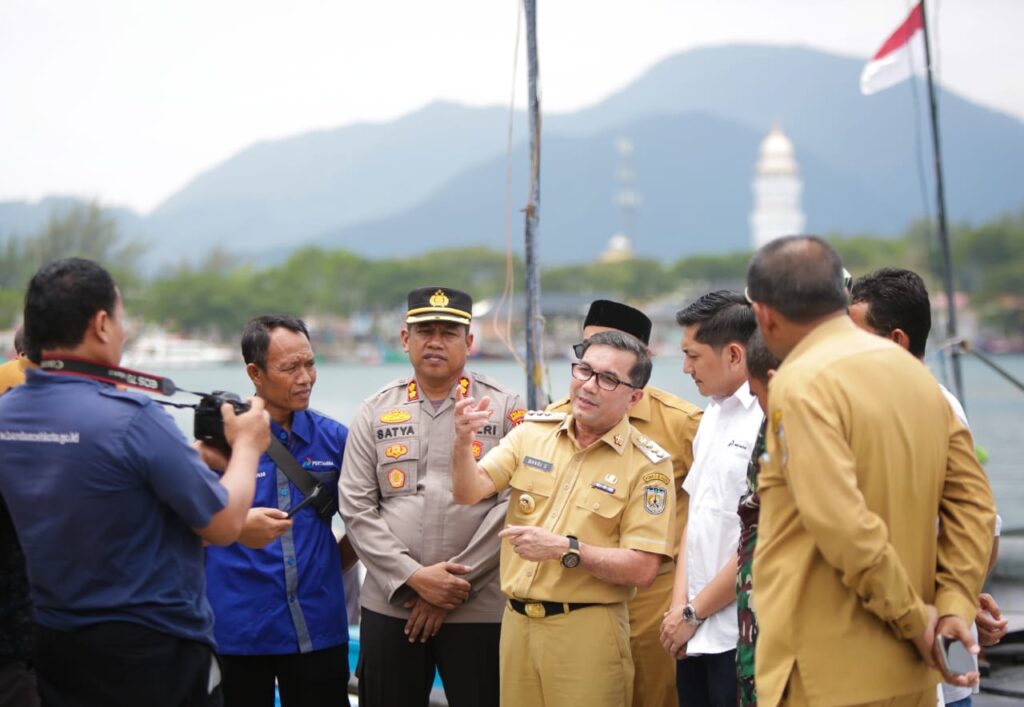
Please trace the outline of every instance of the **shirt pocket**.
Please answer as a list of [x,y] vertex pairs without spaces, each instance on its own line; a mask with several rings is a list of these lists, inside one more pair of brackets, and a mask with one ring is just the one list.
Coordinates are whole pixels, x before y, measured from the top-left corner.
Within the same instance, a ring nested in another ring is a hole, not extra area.
[[377,476],[381,497],[391,497],[415,494],[417,492],[419,460],[420,456],[419,439],[409,438],[401,440],[377,443]]
[[549,508],[555,485],[555,480],[551,473],[520,466],[509,481],[511,490],[508,519],[510,525],[541,525],[536,520]]
[[591,485],[579,494],[575,504],[575,512],[572,519],[573,527],[568,530],[582,540],[599,546],[612,547],[618,546],[622,516],[628,500],[624,488],[616,488],[614,495]]

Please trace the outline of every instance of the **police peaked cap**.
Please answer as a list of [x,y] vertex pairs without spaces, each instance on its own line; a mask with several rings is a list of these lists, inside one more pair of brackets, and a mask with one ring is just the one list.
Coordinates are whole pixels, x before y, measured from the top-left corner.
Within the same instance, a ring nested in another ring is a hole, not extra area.
[[610,300],[597,300],[591,303],[588,313],[584,322],[584,329],[588,326],[599,326],[619,330],[635,337],[645,344],[649,344],[652,327],[652,322],[643,312],[630,306]]
[[408,307],[406,318],[406,323],[411,324],[434,321],[448,321],[466,325],[470,324],[472,317],[472,308],[473,302],[470,295],[462,291],[451,288],[430,286],[418,288],[410,292],[407,299]]

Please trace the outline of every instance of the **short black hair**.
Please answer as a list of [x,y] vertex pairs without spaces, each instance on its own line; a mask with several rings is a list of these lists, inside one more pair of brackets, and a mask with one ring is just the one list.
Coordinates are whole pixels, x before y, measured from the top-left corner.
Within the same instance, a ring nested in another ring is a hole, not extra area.
[[866,323],[879,333],[886,336],[896,329],[904,330],[909,339],[909,350],[916,358],[923,358],[931,325],[931,309],[928,291],[922,278],[914,272],[906,269],[886,267],[857,279],[852,286],[851,295],[852,303],[867,303]]
[[777,370],[782,362],[773,355],[766,345],[760,330],[756,330],[746,344],[746,364],[748,377],[763,382],[768,382],[768,371]]
[[241,348],[243,359],[246,364],[252,363],[262,370],[266,370],[267,357],[271,334],[274,329],[283,328],[304,335],[309,341],[309,334],[305,323],[299,318],[287,315],[263,315],[252,318],[246,325],[243,331],[241,342]]
[[111,275],[95,261],[79,258],[67,258],[53,261],[43,266],[30,280],[26,294],[24,316],[25,349],[35,361],[43,351],[64,348],[72,348],[82,343],[89,323],[98,312],[105,311],[113,316],[118,296],[117,287]]
[[592,345],[601,345],[632,353],[636,356],[636,361],[629,371],[630,384],[638,388],[643,388],[649,381],[653,366],[652,360],[645,344],[635,337],[629,334],[615,330],[598,333],[584,340],[582,344],[581,358]]
[[770,242],[755,253],[747,271],[747,294],[751,300],[769,306],[794,323],[806,324],[832,313],[846,310],[848,302],[843,282],[843,266],[838,253],[824,240],[815,236],[789,236]]
[[695,337],[697,341],[711,346],[716,350],[720,350],[729,343],[738,343],[745,345],[757,326],[755,316],[751,307],[742,294],[726,290],[720,290],[705,294],[675,314],[678,325],[685,327],[700,325]]

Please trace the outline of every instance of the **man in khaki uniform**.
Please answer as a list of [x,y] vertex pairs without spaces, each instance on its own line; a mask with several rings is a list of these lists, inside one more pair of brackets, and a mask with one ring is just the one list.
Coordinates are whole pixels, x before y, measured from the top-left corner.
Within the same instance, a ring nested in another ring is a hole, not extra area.
[[531,413],[528,424],[516,430],[478,464],[471,451],[477,433],[494,416],[487,400],[466,399],[457,404],[453,471],[454,495],[458,502],[475,503],[511,486],[507,526],[501,533],[501,587],[510,600],[503,616],[501,643],[501,703],[507,707],[620,706],[632,704],[633,671],[626,604],[637,587],[651,586],[663,559],[672,557],[672,515],[675,499],[668,453],[631,426],[626,413],[640,401],[652,367],[645,346],[631,336],[616,332],[602,332],[584,342],[581,361],[572,364],[572,414]]
[[453,415],[456,393],[492,399],[496,415],[482,427],[469,452],[478,459],[523,419],[526,411],[519,396],[484,376],[463,370],[473,338],[469,331],[472,302],[468,294],[450,288],[428,287],[411,291],[403,341],[416,375],[393,381],[364,402],[351,425],[339,485],[339,504],[352,544],[368,570],[362,589],[361,650],[358,674],[360,705],[427,705],[436,665],[442,679],[450,706],[498,705],[498,640],[504,600],[498,582],[498,532],[505,518],[507,494],[470,506],[456,505],[452,498],[450,469],[454,434]]
[[[671,603],[675,564],[667,560],[662,564],[652,587],[639,590],[628,604],[630,640],[635,670],[633,704],[648,707],[677,707],[676,685],[676,661],[664,651],[659,639],[660,624]],[[656,442],[670,454],[676,493],[676,510],[673,536],[678,542],[679,528],[685,526],[688,508],[688,495],[681,489],[682,483],[693,462],[693,442],[703,412],[697,406],[664,390],[647,384],[642,399],[628,412],[629,422],[641,433]],[[634,336],[645,345],[649,345],[652,323],[644,313],[630,306],[610,300],[597,300],[591,304],[584,322],[583,339],[604,331],[620,331]],[[571,412],[571,399],[567,396],[547,407],[552,412]]]
[[[757,252],[748,270],[748,290],[766,345],[783,363],[770,385],[766,458],[760,472],[761,515],[754,567],[760,630],[755,660],[758,697],[761,705],[933,705],[938,674],[932,669],[937,633],[974,646],[968,627],[976,612],[975,599],[982,583],[994,525],[993,499],[985,474],[976,461],[969,432],[958,421],[926,368],[894,344],[857,329],[847,316],[840,258],[826,242],[812,236],[777,239]],[[977,673],[948,678],[962,683],[977,679]]]

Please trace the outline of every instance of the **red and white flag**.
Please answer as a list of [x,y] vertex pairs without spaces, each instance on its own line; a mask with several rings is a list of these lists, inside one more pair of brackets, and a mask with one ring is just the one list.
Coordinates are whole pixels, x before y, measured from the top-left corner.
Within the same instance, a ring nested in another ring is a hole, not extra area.
[[887,40],[863,70],[860,79],[861,92],[865,95],[870,95],[881,91],[908,79],[916,72],[923,72],[926,68],[924,28],[923,0],[920,1],[912,10],[906,19]]

